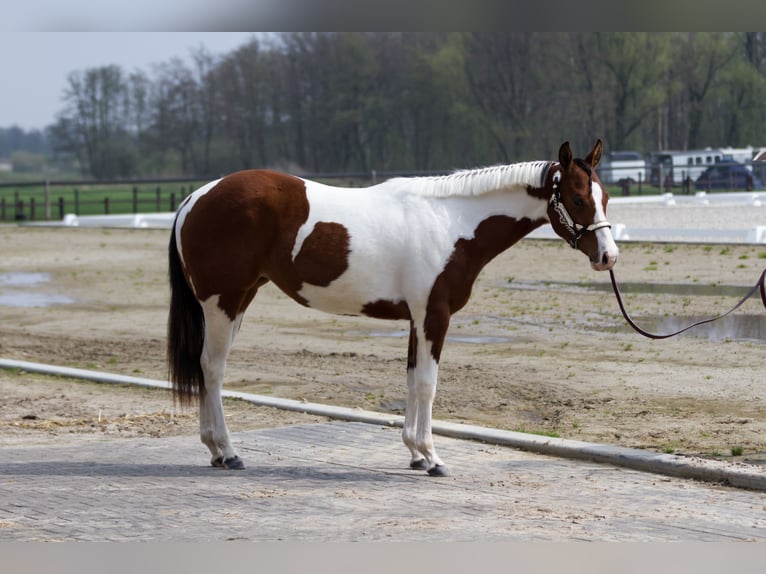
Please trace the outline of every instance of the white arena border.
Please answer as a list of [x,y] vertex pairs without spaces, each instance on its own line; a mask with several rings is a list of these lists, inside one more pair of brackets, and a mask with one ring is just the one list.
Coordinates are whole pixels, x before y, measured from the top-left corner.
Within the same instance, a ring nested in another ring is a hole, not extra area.
[[[433,420],[433,432],[448,437],[478,441],[553,456],[597,462],[651,473],[710,482],[724,483],[736,487],[766,491],[766,468],[750,465],[659,453],[624,447],[605,445],[456,423]],[[359,422],[390,427],[401,427],[405,417],[351,408],[334,406],[232,391],[223,390],[223,397],[242,400],[252,404],[341,420]],[[129,385],[170,390],[170,383],[165,381],[52,365],[0,358],[0,368],[107,383]]]
[[[643,241],[713,243],[766,244],[766,225],[753,227],[749,229],[702,229],[684,228],[628,227],[618,221],[613,223],[612,233],[616,241]],[[718,205],[729,205],[760,208],[766,205],[766,192],[744,192],[710,193],[701,191],[691,195],[676,195],[669,193],[658,195],[616,197],[610,198],[610,203],[626,205],[691,206],[709,206],[714,209]],[[23,223],[23,225],[39,226],[92,227],[146,229],[170,229],[176,214],[169,212],[159,213],[79,216],[72,214],[67,215],[60,221],[38,222]],[[557,238],[549,224],[530,233],[527,237],[537,239],[553,239]]]

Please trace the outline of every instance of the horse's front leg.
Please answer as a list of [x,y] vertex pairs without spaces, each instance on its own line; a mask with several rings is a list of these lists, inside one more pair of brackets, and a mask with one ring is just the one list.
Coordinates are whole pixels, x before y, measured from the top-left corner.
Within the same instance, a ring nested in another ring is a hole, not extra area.
[[446,467],[436,452],[432,436],[432,410],[438,378],[438,363],[449,320],[449,314],[429,318],[427,330],[422,321],[417,327],[411,328],[410,345],[410,359],[408,363],[408,389],[407,408],[402,438],[412,454],[410,466],[414,468],[426,468],[430,476],[444,476],[448,473]]
[[410,468],[418,470],[426,470],[428,466],[426,459],[419,449],[416,443],[416,434],[418,415],[418,403],[416,399],[415,378],[416,353],[417,349],[417,339],[416,330],[413,322],[411,320],[410,325],[407,366],[407,397],[402,437],[404,444],[411,452]]

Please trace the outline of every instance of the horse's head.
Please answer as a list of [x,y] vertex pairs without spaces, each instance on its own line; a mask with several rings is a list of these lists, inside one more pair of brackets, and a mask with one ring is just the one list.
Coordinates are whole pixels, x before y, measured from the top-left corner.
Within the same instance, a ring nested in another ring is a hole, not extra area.
[[589,257],[593,270],[607,270],[612,268],[617,259],[619,252],[611,233],[611,227],[606,218],[606,208],[609,196],[594,170],[601,158],[602,144],[600,138],[585,159],[574,158],[568,141],[563,143],[559,151],[559,162],[551,167],[546,178],[546,186],[551,192],[548,208],[548,216],[554,231],[574,248],[578,249]]

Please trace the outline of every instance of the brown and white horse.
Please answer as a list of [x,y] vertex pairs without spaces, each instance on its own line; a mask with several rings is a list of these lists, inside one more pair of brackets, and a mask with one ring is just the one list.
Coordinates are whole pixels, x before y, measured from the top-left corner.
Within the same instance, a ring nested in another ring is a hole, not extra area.
[[410,321],[407,369],[407,401],[402,437],[411,454],[410,468],[427,470],[430,475],[446,475],[446,468],[434,449],[431,428],[439,360],[451,315],[466,305],[479,272],[492,259],[539,226],[549,222],[558,235],[587,255],[594,270],[609,270],[619,255],[605,215],[608,196],[594,170],[601,158],[602,144],[600,139],[585,159],[574,159],[568,141],[560,147],[558,162],[536,161],[464,171],[441,177],[396,178],[364,189],[337,188],[269,170],[243,170],[202,186],[179,206],[169,244],[169,270],[171,289],[167,350],[170,376],[175,394],[182,404],[199,396],[201,441],[210,449],[213,465],[236,469],[245,467],[232,445],[222,409],[221,393],[227,356],[247,308],[260,288],[270,281],[301,305],[333,313]]

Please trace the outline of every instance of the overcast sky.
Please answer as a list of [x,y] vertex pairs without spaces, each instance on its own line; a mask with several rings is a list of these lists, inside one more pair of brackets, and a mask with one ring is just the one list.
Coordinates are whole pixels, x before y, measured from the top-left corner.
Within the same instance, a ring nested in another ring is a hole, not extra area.
[[18,126],[26,130],[43,128],[53,123],[57,112],[62,109],[62,98],[67,76],[72,71],[113,64],[121,65],[127,73],[137,69],[150,71],[151,64],[165,62],[175,57],[189,59],[190,51],[202,45],[215,55],[227,53],[248,41],[252,34],[248,32],[0,32],[0,68],[3,80],[0,92],[0,127]]

